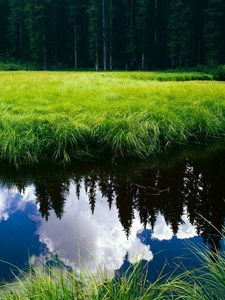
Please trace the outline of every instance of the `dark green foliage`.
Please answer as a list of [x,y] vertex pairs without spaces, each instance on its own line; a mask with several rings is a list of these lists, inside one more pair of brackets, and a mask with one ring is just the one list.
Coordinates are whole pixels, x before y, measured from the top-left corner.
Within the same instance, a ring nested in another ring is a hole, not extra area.
[[12,71],[27,70],[32,70],[32,66],[19,64],[13,63],[0,63],[0,71]]
[[224,35],[225,13],[225,4],[224,0],[208,0],[208,7],[204,10],[205,16],[204,34],[205,54],[205,60],[207,64],[212,65],[224,63],[225,49]]
[[10,56],[14,57],[17,60],[22,61],[26,59],[27,51],[27,33],[27,29],[25,25],[25,9],[26,1],[22,0],[15,0],[13,1],[9,1],[8,26],[8,37],[7,35],[9,46],[9,50]]
[[89,56],[92,63],[92,65],[94,65],[96,70],[98,70],[99,66],[99,60],[100,40],[100,26],[101,26],[99,17],[100,15],[100,9],[99,4],[101,3],[97,0],[90,0],[89,6],[87,11],[89,19],[89,28],[88,26],[89,32]]
[[0,0],[0,60],[31,64],[40,69],[57,69],[61,68],[80,69],[94,68],[106,70],[119,69],[140,70],[197,67],[202,64],[212,67],[225,63],[225,0],[91,0]]
[[169,57],[171,61],[171,67],[178,67],[185,66],[183,67],[193,66],[192,55],[192,51],[191,47],[192,45],[191,41],[192,35],[191,29],[192,15],[192,1],[188,2],[184,0],[170,0],[169,3],[169,21],[168,23],[169,41],[168,45],[169,49]]
[[0,57],[6,57],[7,55],[7,51],[9,47],[8,43],[7,34],[7,27],[8,23],[7,22],[7,18],[9,11],[9,4],[7,0],[0,0]]
[[51,37],[49,30],[49,18],[50,6],[48,1],[44,0],[45,1],[33,0],[26,0],[27,4],[26,7],[27,17],[26,21],[29,39],[29,44],[30,60],[36,65],[42,65],[43,69],[47,69],[49,52],[49,45]]
[[225,65],[222,65],[218,67],[214,74],[214,79],[217,80],[221,81],[225,81]]

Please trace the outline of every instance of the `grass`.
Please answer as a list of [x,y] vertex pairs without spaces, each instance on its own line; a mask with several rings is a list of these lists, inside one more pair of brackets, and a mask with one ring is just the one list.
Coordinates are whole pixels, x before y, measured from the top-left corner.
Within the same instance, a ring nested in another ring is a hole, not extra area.
[[119,279],[113,279],[108,277],[104,271],[99,269],[98,275],[93,275],[87,272],[86,273],[70,272],[61,268],[49,267],[45,266],[37,268],[31,268],[29,274],[21,272],[21,276],[16,278],[16,282],[12,284],[4,285],[0,288],[0,298],[3,300],[26,300],[30,299],[44,300],[48,299],[57,300],[72,300],[76,299],[83,300],[159,300],[173,299],[192,300],[209,300],[216,299],[221,300],[225,299],[225,260],[224,251],[220,255],[216,253],[210,255],[204,251],[200,256],[202,260],[202,267],[198,269],[191,271],[184,270],[180,275],[171,276],[167,279],[160,277],[153,283],[148,282],[145,275],[139,264],[136,265]]
[[205,141],[211,138],[224,137],[225,131],[225,87],[224,83],[212,81],[211,76],[203,73],[165,72],[98,72],[21,72],[0,72],[0,158],[16,165],[37,163],[44,160],[69,162],[73,158],[96,158],[104,155],[112,157],[136,157],[145,158],[178,144],[186,144],[192,141]]

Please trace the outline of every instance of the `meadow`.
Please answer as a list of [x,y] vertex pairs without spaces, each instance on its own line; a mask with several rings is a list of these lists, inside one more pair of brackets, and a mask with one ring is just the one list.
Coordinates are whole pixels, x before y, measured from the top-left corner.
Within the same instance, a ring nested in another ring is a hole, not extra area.
[[89,158],[94,159],[105,156],[113,158],[118,157],[133,157],[146,158],[156,153],[166,151],[173,146],[195,142],[204,142],[212,138],[223,138],[225,133],[225,83],[213,81],[211,75],[202,73],[174,72],[43,72],[20,71],[16,72],[2,72],[0,74],[0,158],[16,165],[38,163],[45,160],[67,162],[77,158]]

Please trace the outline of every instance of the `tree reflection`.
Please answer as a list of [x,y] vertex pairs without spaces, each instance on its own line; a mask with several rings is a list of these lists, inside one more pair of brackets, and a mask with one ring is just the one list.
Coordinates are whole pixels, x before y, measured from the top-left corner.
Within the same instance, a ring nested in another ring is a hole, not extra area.
[[54,170],[44,173],[40,170],[26,174],[21,174],[14,180],[8,175],[7,180],[8,184],[15,185],[22,191],[28,182],[32,182],[36,188],[36,200],[39,205],[41,216],[47,220],[49,216],[50,210],[54,210],[58,218],[62,217],[67,196],[71,184],[75,185],[76,195],[74,195],[74,200],[80,198],[81,188],[85,186],[85,191],[89,200],[91,212],[94,214],[99,192],[104,200],[108,202],[109,210],[114,204],[118,209],[118,217],[128,237],[135,215],[135,211],[138,211],[141,222],[144,226],[150,225],[153,230],[159,214],[163,215],[167,224],[171,226],[174,235],[177,234],[179,227],[182,223],[182,217],[186,211],[189,220],[192,225],[196,226],[198,233],[202,235],[204,242],[208,244],[212,251],[216,249],[220,249],[220,242],[221,236],[217,233],[222,231],[224,223],[225,209],[225,176],[224,167],[225,159],[219,154],[206,159],[195,159],[186,157],[173,165],[167,166],[164,165],[155,167],[140,169],[131,169],[120,166],[113,167],[103,166],[92,167],[91,164],[82,165],[74,171],[75,168]]
[[39,205],[41,216],[47,220],[48,220],[49,214],[52,208],[55,212],[57,217],[60,218],[62,217],[64,209],[64,205],[69,191],[69,180],[63,182],[58,178],[39,177],[34,181],[36,190],[35,195],[36,193],[36,200]]

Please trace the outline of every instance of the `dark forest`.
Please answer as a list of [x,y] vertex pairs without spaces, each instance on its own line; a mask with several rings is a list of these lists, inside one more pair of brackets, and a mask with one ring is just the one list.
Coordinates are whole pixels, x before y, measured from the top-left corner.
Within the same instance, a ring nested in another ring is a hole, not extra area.
[[225,0],[219,0],[74,0],[0,0],[0,61],[28,64],[41,69],[55,69],[59,68],[109,70],[117,69],[126,70],[143,70],[177,68],[193,68],[204,65],[213,66],[225,63]]

